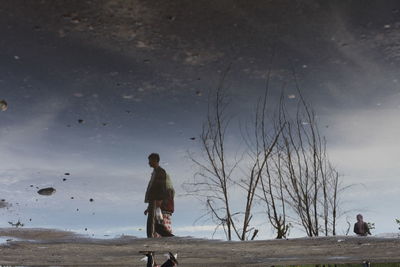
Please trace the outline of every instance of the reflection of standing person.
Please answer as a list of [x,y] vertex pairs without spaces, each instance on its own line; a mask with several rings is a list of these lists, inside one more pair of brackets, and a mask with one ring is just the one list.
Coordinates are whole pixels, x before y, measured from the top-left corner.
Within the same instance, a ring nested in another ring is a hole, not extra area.
[[[160,156],[156,153],[151,153],[148,158],[150,166],[154,169],[152,173],[151,178],[148,185],[145,197],[145,203],[148,203],[148,207],[145,211],[144,214],[148,216],[147,219],[147,237],[173,236],[171,232],[170,226],[171,214],[173,211],[173,194],[170,189],[172,186],[164,169],[159,166]],[[163,218],[160,222],[156,218],[156,211],[157,207],[161,209],[163,213]],[[171,195],[172,197],[172,210],[171,207]]]
[[359,236],[367,236],[368,234],[371,235],[369,228],[367,223],[363,221],[363,216],[360,214],[358,214],[356,218],[357,218],[357,223],[354,224],[354,233],[355,233]]

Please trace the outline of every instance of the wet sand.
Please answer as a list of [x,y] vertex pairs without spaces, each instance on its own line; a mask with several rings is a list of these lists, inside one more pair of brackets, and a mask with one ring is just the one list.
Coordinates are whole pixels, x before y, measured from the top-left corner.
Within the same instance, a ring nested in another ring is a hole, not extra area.
[[[147,250],[156,251],[156,261],[161,264],[165,259],[164,253],[168,251],[177,252],[180,266],[190,267],[223,266],[250,266],[254,267],[263,266],[300,264],[345,263],[360,263],[364,260],[368,260],[373,263],[400,262],[400,238],[355,237],[345,236],[309,238],[297,238],[286,240],[266,240],[242,242],[230,242],[215,240],[197,239],[189,237],[179,237],[156,239],[146,239],[127,236],[111,239],[96,239],[83,236],[70,232],[48,229],[0,228],[0,237],[5,242],[0,245],[0,265],[51,266],[145,266],[145,263],[139,260],[144,257],[138,252]],[[12,239],[10,242],[5,239]]]

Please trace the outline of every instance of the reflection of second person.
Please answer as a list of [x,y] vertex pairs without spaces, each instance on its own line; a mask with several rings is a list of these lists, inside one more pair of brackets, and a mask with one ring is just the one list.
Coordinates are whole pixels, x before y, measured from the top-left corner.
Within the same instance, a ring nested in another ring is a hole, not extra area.
[[357,223],[354,224],[354,233],[355,233],[359,236],[367,236],[368,234],[371,235],[368,224],[367,223],[363,221],[363,216],[360,214],[358,214],[356,218],[357,219]]
[[[145,203],[148,203],[148,207],[144,213],[148,216],[147,221],[147,237],[173,236],[171,226],[171,216],[174,210],[174,204],[173,200],[174,196],[174,191],[169,177],[164,169],[159,166],[160,156],[156,153],[151,153],[148,158],[150,167],[154,168],[147,189],[145,197]],[[156,209],[161,208],[163,214],[163,218],[160,222],[156,218]]]

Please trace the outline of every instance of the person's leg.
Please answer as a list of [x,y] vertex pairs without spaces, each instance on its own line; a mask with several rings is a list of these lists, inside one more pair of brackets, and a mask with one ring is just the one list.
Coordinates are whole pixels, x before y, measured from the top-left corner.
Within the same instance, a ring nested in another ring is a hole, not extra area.
[[148,209],[147,226],[147,236],[148,238],[152,238],[154,237],[155,229],[155,201],[149,201]]

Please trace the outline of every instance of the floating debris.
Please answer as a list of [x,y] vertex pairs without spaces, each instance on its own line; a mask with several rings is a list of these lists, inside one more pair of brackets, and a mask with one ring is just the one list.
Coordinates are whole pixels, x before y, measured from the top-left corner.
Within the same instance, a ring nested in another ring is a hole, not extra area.
[[19,221],[21,220],[19,220],[15,223],[9,221],[8,223],[12,226],[18,228],[18,227],[22,227],[25,225]]
[[72,199],[74,199],[74,197],[69,197]]
[[78,119],[78,123],[83,124],[85,121],[82,119]]
[[65,181],[68,179],[64,178],[61,180]]
[[11,204],[7,202],[6,201],[5,199],[1,199],[0,205],[0,209],[3,208],[7,208],[11,206]]
[[66,172],[68,173],[64,173],[64,175],[70,175],[70,173]]
[[0,107],[1,111],[6,111],[8,109],[8,105],[6,101],[4,100],[0,100]]
[[191,137],[190,140],[196,140],[196,138],[195,137]]
[[91,197],[89,201],[92,202],[95,200],[92,198]]
[[196,95],[198,96],[202,96],[202,92],[200,91],[196,91]]
[[52,187],[47,187],[49,188],[44,188],[37,191],[38,194],[42,195],[49,196],[55,193],[56,191],[56,189]]

